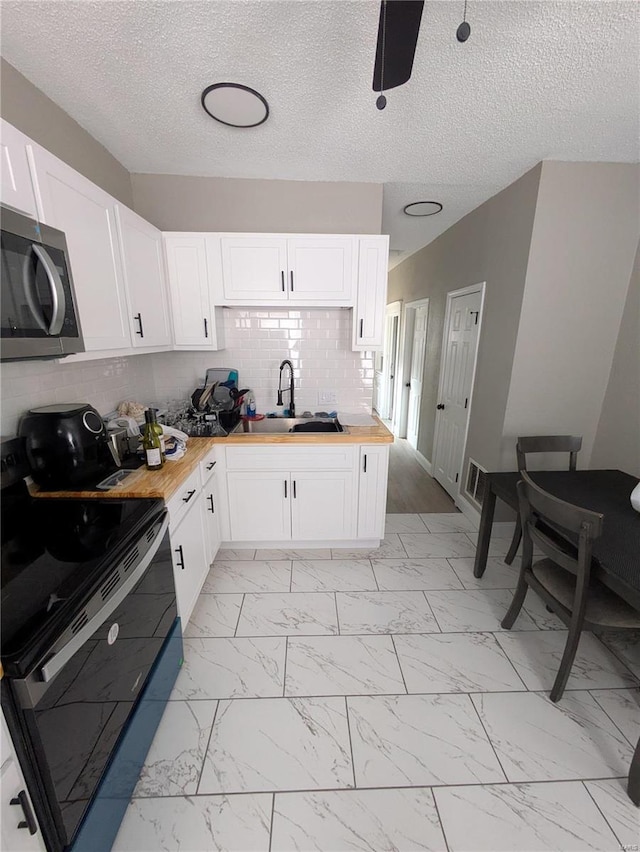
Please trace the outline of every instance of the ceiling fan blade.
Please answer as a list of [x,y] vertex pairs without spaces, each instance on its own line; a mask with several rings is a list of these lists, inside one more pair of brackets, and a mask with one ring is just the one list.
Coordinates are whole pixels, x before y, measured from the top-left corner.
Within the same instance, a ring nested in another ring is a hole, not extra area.
[[387,90],[401,85],[410,80],[424,4],[424,0],[388,0],[381,3],[377,44],[372,87],[374,91]]

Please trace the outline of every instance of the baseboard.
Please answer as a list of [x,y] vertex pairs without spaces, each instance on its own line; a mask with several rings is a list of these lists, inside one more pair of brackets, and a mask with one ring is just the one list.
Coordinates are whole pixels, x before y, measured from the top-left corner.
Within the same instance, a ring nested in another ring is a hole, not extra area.
[[432,466],[431,462],[427,460],[422,453],[416,450],[414,451],[416,456],[416,460],[425,471],[430,475],[432,475]]
[[219,549],[240,550],[270,549],[287,550],[330,549],[365,549],[370,550],[379,548],[381,539],[353,539],[351,540],[322,540],[300,541],[285,540],[271,541],[222,541]]
[[456,505],[467,518],[473,523],[475,528],[478,529],[480,522],[480,513],[460,492],[455,499]]

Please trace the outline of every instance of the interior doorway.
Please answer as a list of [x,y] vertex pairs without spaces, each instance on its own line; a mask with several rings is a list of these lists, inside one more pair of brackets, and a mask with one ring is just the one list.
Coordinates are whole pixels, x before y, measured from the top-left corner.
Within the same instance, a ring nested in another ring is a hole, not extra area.
[[397,390],[396,417],[394,421],[394,433],[399,437],[406,437],[413,450],[418,450],[420,427],[420,416],[422,401],[423,378],[426,360],[426,347],[428,324],[429,298],[407,302],[404,307],[402,325],[401,356],[401,366]]
[[398,348],[400,335],[400,321],[402,309],[401,302],[394,302],[387,305],[385,323],[385,336],[383,354],[375,366],[374,384],[376,401],[376,408],[380,417],[384,420],[393,421],[394,417],[394,407],[396,392]]
[[466,443],[476,369],[477,353],[481,326],[485,287],[485,282],[448,293],[443,334],[441,366],[434,438],[433,465],[433,476],[455,500],[460,490],[463,456]]

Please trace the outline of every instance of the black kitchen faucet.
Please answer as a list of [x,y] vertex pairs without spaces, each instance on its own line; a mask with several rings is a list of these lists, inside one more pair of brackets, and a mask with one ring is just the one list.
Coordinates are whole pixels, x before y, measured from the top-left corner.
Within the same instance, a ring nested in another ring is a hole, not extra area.
[[294,388],[294,376],[293,365],[289,359],[286,359],[281,362],[279,369],[279,382],[277,396],[277,406],[283,406],[283,401],[282,397],[283,391],[281,387],[283,368],[287,365],[289,366],[290,374],[290,382],[288,390],[290,394],[289,417],[295,417]]

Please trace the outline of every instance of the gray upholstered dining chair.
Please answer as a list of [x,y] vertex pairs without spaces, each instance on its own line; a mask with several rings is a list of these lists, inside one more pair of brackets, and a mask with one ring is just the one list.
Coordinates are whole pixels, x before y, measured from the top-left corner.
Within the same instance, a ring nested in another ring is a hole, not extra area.
[[[604,515],[565,502],[539,488],[526,473],[522,471],[522,479],[517,485],[524,542],[522,564],[517,587],[510,607],[501,624],[503,628],[510,629],[518,616],[529,588],[534,589],[552,611],[556,613],[568,628],[568,635],[559,670],[550,694],[551,701],[556,702],[562,697],[577,650],[582,630],[640,629],[640,612],[631,606],[592,576],[592,544],[601,534]],[[547,557],[533,563],[533,548],[534,543]],[[554,528],[564,535],[551,538],[549,535],[549,528]],[[577,541],[574,546],[569,539]]]
[[[576,470],[577,462],[577,455],[581,448],[582,442],[582,436],[526,436],[517,438],[516,448],[518,471],[527,470],[526,459],[527,454],[569,452],[569,470]],[[518,550],[522,536],[520,521],[518,516],[512,540],[507,554],[504,561],[508,564],[512,563]]]

